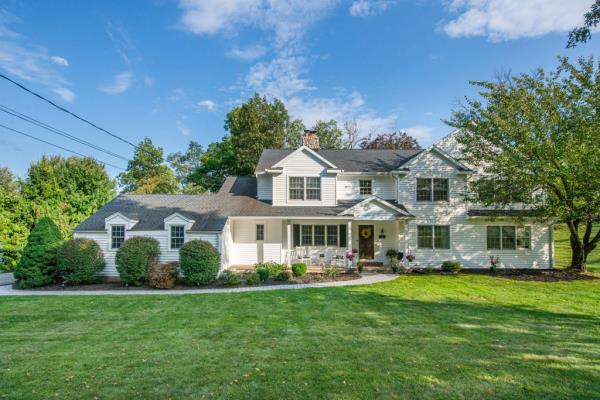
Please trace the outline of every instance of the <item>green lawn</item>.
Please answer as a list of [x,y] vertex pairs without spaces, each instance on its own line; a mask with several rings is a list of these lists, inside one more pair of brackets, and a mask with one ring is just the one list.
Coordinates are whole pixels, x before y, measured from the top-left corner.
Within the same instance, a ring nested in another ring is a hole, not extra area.
[[390,283],[359,287],[210,295],[154,296],[0,298],[0,399],[56,398],[113,399],[249,398],[264,399],[305,398],[507,398],[598,398],[600,391],[600,280],[552,283],[526,282],[476,275],[405,275]]
[[[556,267],[561,268],[570,264],[571,258],[571,252],[569,240],[569,231],[565,224],[555,225],[554,233],[556,258]],[[597,247],[590,255],[588,258],[588,270],[593,271],[600,272],[600,247]],[[600,225],[595,225],[593,232],[594,234],[600,229]],[[580,228],[581,233],[582,235],[584,230]]]

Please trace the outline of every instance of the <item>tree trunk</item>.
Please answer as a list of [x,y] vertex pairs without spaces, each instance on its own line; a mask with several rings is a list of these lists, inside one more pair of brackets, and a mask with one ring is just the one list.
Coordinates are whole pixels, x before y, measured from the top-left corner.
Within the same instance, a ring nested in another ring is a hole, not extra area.
[[587,259],[592,250],[594,250],[600,241],[600,232],[599,230],[595,236],[592,236],[593,223],[591,217],[586,223],[586,228],[582,240],[580,240],[578,229],[580,221],[571,221],[567,224],[570,231],[570,241],[572,252],[572,258],[570,267],[568,268],[579,271],[586,271],[587,265]]

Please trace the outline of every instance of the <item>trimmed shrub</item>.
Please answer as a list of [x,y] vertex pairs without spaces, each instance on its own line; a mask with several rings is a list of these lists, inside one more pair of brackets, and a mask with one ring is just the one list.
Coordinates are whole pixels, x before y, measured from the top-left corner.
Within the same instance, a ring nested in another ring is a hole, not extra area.
[[278,281],[287,281],[291,280],[292,276],[291,272],[286,270],[285,270],[278,273],[275,278]]
[[105,267],[105,260],[101,249],[97,242],[90,239],[78,238],[64,242],[57,252],[57,273],[64,283],[72,285],[91,283],[99,281],[99,274]]
[[323,267],[322,270],[322,275],[328,277],[333,278],[338,276],[340,271],[339,270],[337,267],[333,266],[329,266],[327,267]]
[[256,272],[250,272],[246,277],[246,283],[247,285],[252,286],[256,285],[260,283],[261,279],[260,275]]
[[267,267],[261,266],[257,266],[255,272],[259,275],[260,279],[260,280],[264,282],[268,280],[270,276],[269,270]]
[[186,282],[191,285],[206,285],[214,282],[217,278],[220,267],[220,255],[213,245],[208,242],[201,240],[193,240],[183,244],[180,250],[180,265],[182,274]]
[[265,262],[261,263],[255,264],[255,269],[264,268],[265,268],[269,271],[269,275],[274,277],[278,275],[279,273],[287,269],[287,265],[274,262]]
[[292,271],[294,276],[299,277],[305,275],[307,271],[307,265],[304,263],[294,263],[292,266]]
[[169,263],[155,263],[151,264],[148,270],[148,282],[150,287],[158,289],[170,289],[176,286],[177,279],[178,275],[177,266],[177,262],[171,262]]
[[61,244],[62,238],[60,231],[56,224],[50,218],[44,217],[38,221],[34,228],[30,232],[27,243],[23,250],[21,258],[14,272],[14,275],[20,288],[27,288],[43,286],[52,283],[56,278],[57,251]]
[[149,266],[157,262],[160,254],[160,250],[159,243],[156,239],[148,237],[133,237],[124,241],[116,253],[116,267],[121,279],[125,284],[138,286],[148,281],[148,270]]
[[234,272],[229,270],[224,270],[220,278],[220,281],[223,285],[228,286],[236,286],[241,284],[242,282],[240,275]]
[[443,262],[441,267],[442,271],[447,272],[458,273],[461,269],[461,262],[448,260]]

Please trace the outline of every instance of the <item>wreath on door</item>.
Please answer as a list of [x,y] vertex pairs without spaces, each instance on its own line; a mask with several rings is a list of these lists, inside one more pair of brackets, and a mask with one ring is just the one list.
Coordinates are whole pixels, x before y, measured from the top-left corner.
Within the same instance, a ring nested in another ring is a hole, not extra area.
[[369,228],[363,228],[360,233],[363,238],[367,239],[371,237],[371,229]]

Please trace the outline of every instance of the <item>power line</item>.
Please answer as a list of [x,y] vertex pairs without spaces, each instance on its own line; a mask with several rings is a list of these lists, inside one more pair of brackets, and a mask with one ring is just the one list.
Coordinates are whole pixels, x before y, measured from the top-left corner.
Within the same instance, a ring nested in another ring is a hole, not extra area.
[[55,144],[36,137],[28,134],[24,132],[14,129],[4,125],[0,124],[0,127],[5,129],[14,133],[20,134],[35,140],[52,146],[63,150],[80,156],[86,158],[90,158],[102,164],[110,166],[117,169],[125,171],[125,169],[115,165],[102,161],[90,156],[87,156],[83,154]]
[[30,123],[47,130],[56,134],[67,138],[76,142],[84,145],[109,155],[123,160],[128,161],[129,160],[125,157],[106,149],[66,132],[52,126],[36,119],[20,112],[0,104],[0,111],[4,112],[15,117]]
[[101,131],[125,143],[130,145],[135,148],[137,148],[137,146],[131,142],[99,126],[85,118],[80,116],[57,104],[43,96],[29,89],[23,85],[17,82],[5,75],[0,73],[0,77],[10,82],[15,85],[21,89],[46,102],[58,109]]

